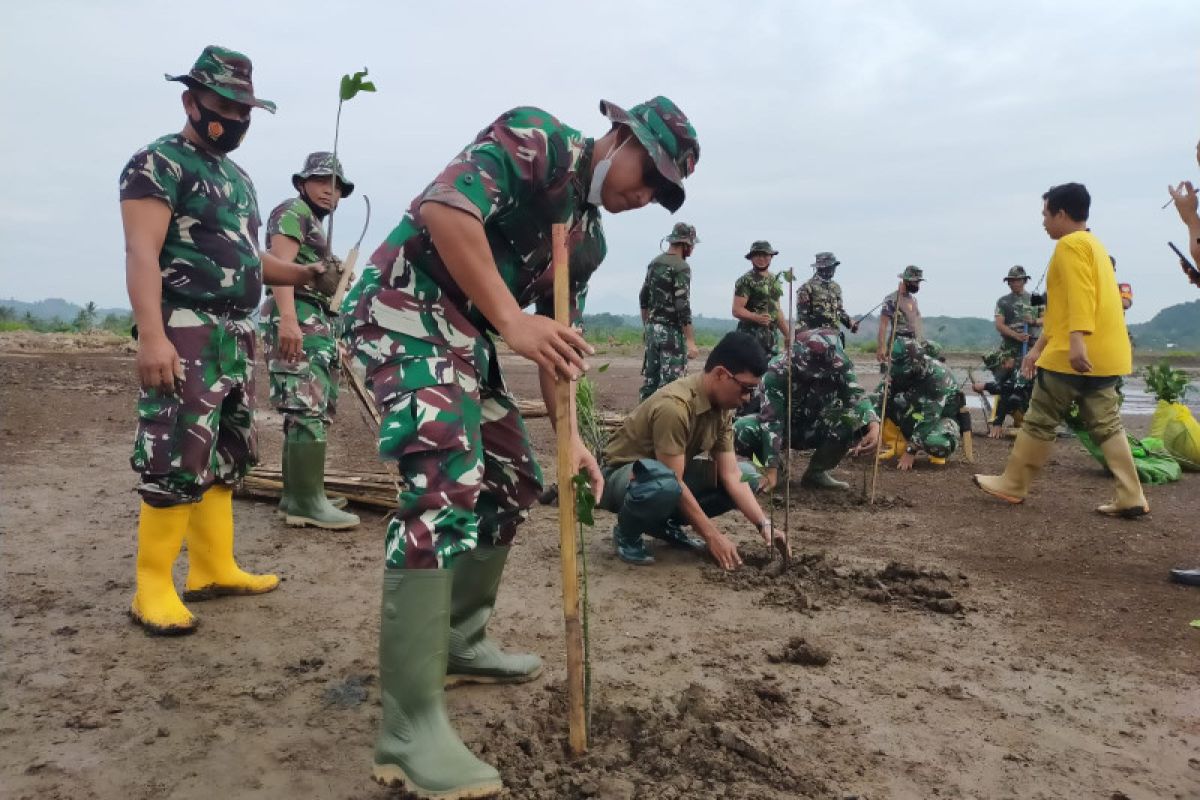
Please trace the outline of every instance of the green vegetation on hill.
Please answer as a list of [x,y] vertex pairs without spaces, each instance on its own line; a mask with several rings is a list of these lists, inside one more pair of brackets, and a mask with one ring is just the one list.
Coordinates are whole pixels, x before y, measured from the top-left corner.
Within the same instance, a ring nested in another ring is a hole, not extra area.
[[121,309],[98,309],[95,304],[90,302],[85,306],[79,306],[60,299],[53,299],[32,303],[10,300],[0,302],[0,331],[27,330],[38,332],[83,332],[93,330],[103,330],[122,335],[129,335],[133,323],[131,311]]

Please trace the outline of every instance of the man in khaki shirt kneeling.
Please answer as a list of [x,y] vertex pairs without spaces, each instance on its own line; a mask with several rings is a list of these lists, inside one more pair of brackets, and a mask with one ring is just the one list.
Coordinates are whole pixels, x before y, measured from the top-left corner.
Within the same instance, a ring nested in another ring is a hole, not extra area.
[[[773,534],[769,520],[754,498],[759,476],[751,465],[738,462],[733,450],[732,414],[755,391],[768,364],[761,345],[749,334],[733,332],[725,336],[710,353],[702,374],[681,378],[661,388],[634,410],[610,441],[605,453],[605,485],[599,506],[618,515],[613,535],[617,557],[633,565],[648,565],[654,562],[644,543],[643,533],[661,538],[674,545],[698,551],[708,550],[722,568],[733,569],[742,563],[735,544],[714,526],[712,519],[736,507],[770,545]],[[699,538],[683,532],[683,524],[691,524]]]

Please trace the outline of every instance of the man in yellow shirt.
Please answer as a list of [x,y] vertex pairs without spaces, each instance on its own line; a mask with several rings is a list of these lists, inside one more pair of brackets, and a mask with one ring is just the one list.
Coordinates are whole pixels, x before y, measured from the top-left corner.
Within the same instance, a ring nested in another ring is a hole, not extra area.
[[1001,476],[975,475],[974,482],[987,493],[1014,504],[1023,502],[1035,475],[1046,461],[1056,436],[1055,430],[1073,404],[1078,403],[1083,424],[1101,450],[1117,484],[1114,500],[1096,508],[1103,515],[1131,518],[1149,513],[1120,416],[1117,387],[1122,375],[1132,372],[1132,354],[1120,296],[1111,261],[1103,245],[1087,228],[1091,197],[1083,184],[1069,183],[1053,187],[1043,195],[1043,227],[1057,243],[1047,270],[1047,305],[1042,336],[1020,366],[1025,377],[1036,378],[1028,413]]

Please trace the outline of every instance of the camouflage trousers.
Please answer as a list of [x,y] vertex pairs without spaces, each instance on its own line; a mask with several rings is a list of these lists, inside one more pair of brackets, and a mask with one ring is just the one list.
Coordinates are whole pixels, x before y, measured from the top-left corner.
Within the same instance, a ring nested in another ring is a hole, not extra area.
[[[388,569],[450,567],[454,557],[479,545],[509,545],[542,490],[542,475],[514,398],[506,389],[491,339],[475,330],[460,313],[443,305],[440,297],[417,299],[403,290],[369,287],[359,309],[368,309],[369,319],[356,318],[349,332],[355,355],[366,367],[367,382],[382,416],[379,446],[381,458],[397,461],[403,483],[396,512],[387,528],[385,548]],[[387,328],[375,322],[380,318],[387,320]]]
[[320,304],[297,296],[295,305],[302,336],[303,358],[291,363],[278,355],[279,312],[273,297],[265,305],[261,329],[268,353],[271,402],[284,417],[284,431],[303,430],[312,441],[325,441],[327,427],[336,411],[340,370],[333,322],[330,315]]
[[752,335],[763,348],[769,359],[778,354],[779,348],[775,325],[767,326],[759,325],[740,320],[736,330]]
[[640,400],[644,401],[660,388],[686,374],[688,358],[685,339],[682,328],[661,323],[648,322],[644,330],[644,341],[645,347],[642,373],[645,377],[640,392]]
[[958,409],[955,402],[943,402],[926,397],[911,397],[899,392],[888,405],[887,414],[901,431],[905,438],[918,448],[935,457],[946,458],[956,451],[961,430],[957,420]]
[[[844,415],[832,411],[814,416],[798,415],[793,419],[792,432],[792,450],[815,449],[823,445],[839,445],[848,450],[862,428]],[[754,414],[735,418],[733,429],[735,453],[741,458],[756,459],[764,466],[781,466],[783,442],[786,434],[781,425],[778,433],[774,432]]]
[[164,507],[199,501],[204,492],[215,483],[230,485],[238,482],[257,461],[257,438],[253,427],[254,369],[257,347],[254,323],[250,319],[211,314],[197,310],[163,306],[164,328],[182,363],[184,376],[173,392],[142,388],[137,401],[138,423],[130,466],[142,476],[138,491],[149,506]]

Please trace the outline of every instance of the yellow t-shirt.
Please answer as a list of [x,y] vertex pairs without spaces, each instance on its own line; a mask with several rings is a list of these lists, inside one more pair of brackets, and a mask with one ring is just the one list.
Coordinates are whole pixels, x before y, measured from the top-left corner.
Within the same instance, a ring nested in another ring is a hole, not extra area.
[[686,462],[704,452],[714,454],[733,450],[732,411],[724,411],[710,404],[702,389],[702,373],[679,379],[665,386],[639,405],[626,419],[623,425],[613,436],[605,451],[607,466],[614,467],[643,458],[655,458],[657,453],[664,455],[684,455]]
[[1132,353],[1114,268],[1106,250],[1100,241],[1088,231],[1075,231],[1059,239],[1048,266],[1046,282],[1047,306],[1044,319],[1043,336],[1049,340],[1037,363],[1040,368],[1063,373],[1080,374],[1069,365],[1070,331],[1081,331],[1090,335],[1084,336],[1092,369],[1088,375],[1097,377],[1127,375],[1132,371]]

